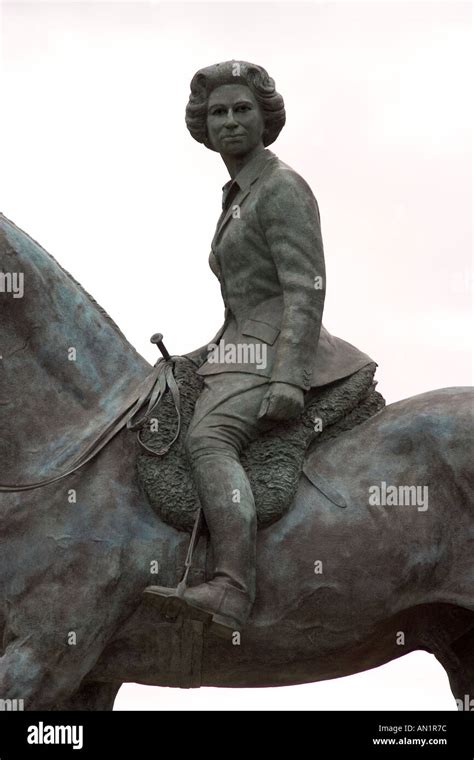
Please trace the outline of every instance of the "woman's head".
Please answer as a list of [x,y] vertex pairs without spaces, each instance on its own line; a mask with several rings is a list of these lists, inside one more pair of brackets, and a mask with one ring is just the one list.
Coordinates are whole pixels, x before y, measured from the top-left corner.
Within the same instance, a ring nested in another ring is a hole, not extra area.
[[283,99],[276,91],[274,81],[262,67],[247,62],[231,60],[201,69],[194,76],[191,82],[191,93],[186,109],[186,124],[193,138],[210,149],[220,152],[240,153],[252,149],[260,141],[266,147],[275,141],[285,122],[285,111]]

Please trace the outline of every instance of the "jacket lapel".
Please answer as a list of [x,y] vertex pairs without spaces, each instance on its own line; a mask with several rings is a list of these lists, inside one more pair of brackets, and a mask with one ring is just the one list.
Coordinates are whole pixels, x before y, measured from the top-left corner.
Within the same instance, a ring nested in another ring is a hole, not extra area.
[[236,206],[240,206],[251,191],[252,184],[243,190],[238,191],[228,209],[224,212],[222,214],[218,221],[215,233],[212,241],[211,246],[214,249],[217,240],[225,226],[232,217],[233,210]]
[[240,188],[230,204],[229,208],[224,211],[219,218],[211,245],[213,251],[218,239],[226,225],[232,217],[233,210],[236,205],[240,206],[250,193],[252,188],[262,175],[270,164],[272,159],[276,159],[276,156],[270,150],[266,149],[256,157],[240,171],[236,178]]

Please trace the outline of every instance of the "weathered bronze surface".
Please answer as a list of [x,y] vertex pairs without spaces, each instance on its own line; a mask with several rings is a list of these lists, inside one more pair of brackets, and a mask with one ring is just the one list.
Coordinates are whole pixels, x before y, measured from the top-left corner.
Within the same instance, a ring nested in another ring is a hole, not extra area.
[[[436,390],[393,404],[342,436],[309,450],[294,503],[281,520],[256,534],[253,496],[239,459],[242,448],[263,426],[299,415],[306,393],[373,361],[367,356],[322,329],[325,277],[318,207],[305,181],[267,150],[284,124],[283,102],[264,72],[240,65],[237,82],[228,63],[196,74],[186,118],[192,135],[222,156],[230,174],[210,262],[220,281],[227,312],[225,322],[215,339],[252,345],[251,353],[228,355],[256,361],[228,362],[225,352],[211,362],[207,345],[191,354],[207,383],[185,443],[212,543],[210,552],[204,532],[198,539],[187,587],[189,606],[161,607],[153,595],[142,595],[146,585],[174,588],[187,565],[188,537],[161,521],[149,504],[136,477],[137,438],[123,428],[94,459],[69,477],[35,491],[0,493],[0,699],[24,699],[26,709],[111,709],[118,687],[126,681],[173,686],[277,686],[317,681],[366,670],[420,648],[432,652],[446,669],[454,696],[461,700],[474,689],[474,584],[472,486],[472,391],[464,387]],[[98,432],[131,405],[153,369],[129,344],[111,320],[36,242],[0,215],[0,268],[5,286],[24,275],[24,293],[3,286],[0,296],[0,484],[41,480],[68,467],[96,439]],[[209,614],[225,628],[239,629],[228,641],[211,634]],[[318,475],[333,488],[346,506],[342,509],[318,487]],[[238,415],[225,403],[230,388],[243,399]],[[414,502],[402,503],[407,490],[414,489]]]

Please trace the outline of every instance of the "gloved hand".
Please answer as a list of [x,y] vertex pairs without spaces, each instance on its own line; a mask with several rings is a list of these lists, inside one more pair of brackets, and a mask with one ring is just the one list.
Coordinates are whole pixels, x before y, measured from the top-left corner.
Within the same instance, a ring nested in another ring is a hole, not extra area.
[[283,420],[295,418],[304,410],[304,391],[299,387],[283,382],[272,382],[262,402],[257,419],[272,420]]

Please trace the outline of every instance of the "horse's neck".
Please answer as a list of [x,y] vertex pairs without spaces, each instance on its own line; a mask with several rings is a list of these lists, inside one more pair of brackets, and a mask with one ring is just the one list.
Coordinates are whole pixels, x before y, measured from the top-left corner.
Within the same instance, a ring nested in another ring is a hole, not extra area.
[[[112,321],[76,282],[39,245],[0,214],[0,272],[4,273],[0,295],[1,312],[0,381],[0,459],[3,465],[0,480],[4,482],[18,482],[44,474],[44,469],[68,459],[78,446],[77,439],[83,436],[83,441],[119,410],[121,405],[150,371],[150,365],[135,351]],[[18,283],[22,274],[23,293],[8,287]]]

